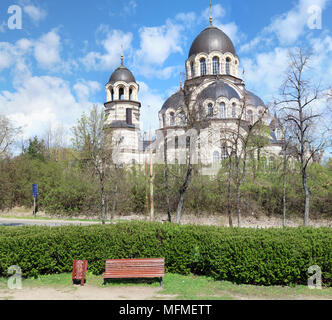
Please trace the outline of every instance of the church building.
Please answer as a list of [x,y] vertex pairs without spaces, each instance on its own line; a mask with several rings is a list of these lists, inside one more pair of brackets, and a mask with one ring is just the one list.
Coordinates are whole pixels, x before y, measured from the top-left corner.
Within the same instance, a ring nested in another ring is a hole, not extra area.
[[[233,131],[241,117],[241,130],[245,130],[260,118],[269,129],[268,143],[259,153],[267,162],[272,161],[282,153],[283,137],[281,124],[276,117],[271,116],[264,103],[258,96],[246,89],[246,85],[240,74],[239,69],[240,60],[231,39],[221,30],[213,25],[210,17],[210,25],[200,33],[192,43],[185,65],[186,75],[184,86],[180,86],[179,90],[166,100],[158,114],[160,127],[155,134],[157,138],[153,145],[153,152],[155,161],[163,161],[163,154],[164,148],[159,145],[164,142],[163,135],[167,134],[167,156],[169,163],[182,163],[185,154],[179,141],[185,137],[187,128],[184,113],[185,107],[202,109],[205,113],[205,137],[201,136],[197,141],[198,161],[205,165],[211,165],[219,163],[229,155],[231,147],[230,139],[224,133]],[[118,162],[126,165],[135,164],[143,164],[148,154],[149,143],[143,141],[140,129],[140,116],[139,87],[131,71],[124,66],[122,55],[120,67],[113,72],[106,86],[107,100],[105,107],[107,122],[106,126],[116,144],[117,150],[116,154]],[[190,101],[186,101],[186,91],[190,93]]]

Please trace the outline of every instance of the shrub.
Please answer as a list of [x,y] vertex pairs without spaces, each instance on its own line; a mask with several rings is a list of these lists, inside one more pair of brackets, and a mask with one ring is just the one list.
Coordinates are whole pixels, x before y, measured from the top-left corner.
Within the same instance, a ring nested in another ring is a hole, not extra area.
[[127,222],[104,226],[98,225],[85,227],[71,226],[50,228],[46,227],[2,227],[0,238],[0,275],[5,276],[10,265],[19,265],[25,277],[72,271],[72,259],[88,259],[88,271],[98,275],[104,273],[105,259],[165,257],[167,272],[185,274],[194,273],[213,277],[217,280],[226,280],[241,284],[272,285],[306,284],[309,277],[307,271],[310,265],[318,265],[322,268],[323,283],[328,286],[332,286],[332,232],[330,228],[240,229],[221,228],[215,227],[165,224],[142,222]]

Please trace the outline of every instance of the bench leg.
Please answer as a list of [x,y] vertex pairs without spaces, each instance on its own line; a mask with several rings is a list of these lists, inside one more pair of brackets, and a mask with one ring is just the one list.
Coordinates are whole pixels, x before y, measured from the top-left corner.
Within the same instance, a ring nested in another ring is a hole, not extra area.
[[163,278],[161,276],[160,281],[160,287],[164,286],[163,285]]

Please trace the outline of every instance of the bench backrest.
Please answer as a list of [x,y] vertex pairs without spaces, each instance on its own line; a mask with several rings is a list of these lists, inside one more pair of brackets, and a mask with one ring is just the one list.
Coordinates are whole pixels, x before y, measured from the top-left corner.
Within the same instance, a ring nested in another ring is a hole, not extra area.
[[118,259],[106,260],[106,265],[104,277],[119,278],[139,278],[143,277],[145,278],[164,277],[165,270],[164,267],[164,258],[152,258],[150,259]]

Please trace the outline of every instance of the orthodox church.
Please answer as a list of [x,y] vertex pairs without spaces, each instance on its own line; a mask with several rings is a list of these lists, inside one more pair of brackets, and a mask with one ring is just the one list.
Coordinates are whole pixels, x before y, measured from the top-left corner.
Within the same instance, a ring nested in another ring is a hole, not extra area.
[[[206,166],[219,163],[229,155],[231,141],[224,134],[234,129],[241,117],[241,129],[245,133],[249,126],[259,119],[269,128],[268,143],[260,152],[260,157],[264,157],[265,161],[271,162],[282,153],[283,137],[281,124],[275,116],[271,117],[264,103],[258,96],[246,89],[246,85],[239,73],[239,58],[231,39],[221,30],[213,25],[212,17],[210,20],[210,25],[200,33],[192,43],[185,65],[186,77],[184,85],[191,97],[190,102],[186,101],[185,90],[180,86],[179,90],[165,101],[158,115],[160,127],[155,134],[157,138],[151,150],[155,161],[159,160],[163,163],[165,149],[160,145],[164,143],[164,135],[167,135],[167,158],[170,163],[181,163],[186,145],[186,120],[183,114],[184,107],[196,108],[198,104],[205,111],[206,117],[205,136],[201,136],[198,142],[198,161]],[[116,150],[116,161],[123,164],[143,164],[147,156],[150,143],[142,139],[140,128],[140,116],[139,87],[132,72],[124,66],[122,56],[120,66],[114,71],[106,85],[107,100],[105,104],[106,126],[113,142],[113,146]],[[243,110],[243,102],[245,100],[245,107]]]

